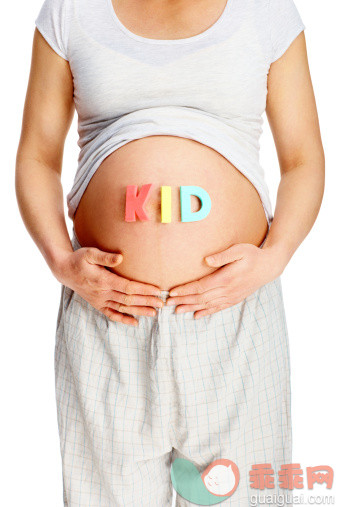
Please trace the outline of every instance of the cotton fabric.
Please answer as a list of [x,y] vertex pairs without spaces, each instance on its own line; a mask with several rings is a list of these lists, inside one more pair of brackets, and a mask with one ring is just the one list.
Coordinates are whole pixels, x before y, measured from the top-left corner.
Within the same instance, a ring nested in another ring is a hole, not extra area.
[[[175,315],[173,306],[165,306],[153,317],[140,317],[138,328],[115,323],[94,308],[70,288],[63,286],[57,323],[55,350],[56,395],[63,473],[64,505],[68,507],[171,506],[172,494],[169,466],[176,457],[188,459],[201,471],[215,459],[224,458],[234,461],[239,468],[241,477],[238,488],[232,497],[221,504],[230,507],[248,507],[250,495],[256,492],[249,487],[249,472],[253,464],[270,463],[276,474],[282,464],[291,463],[291,437],[289,346],[282,292],[281,279],[277,278],[261,288],[240,303],[218,313],[195,320],[192,312]],[[178,495],[176,506],[192,505]],[[74,250],[81,247],[75,235],[72,240]],[[278,487],[278,478],[273,493],[284,494]],[[163,301],[169,293],[162,291]]]
[[92,176],[107,156],[132,140],[154,135],[171,135],[195,140],[219,152],[250,180],[259,193],[269,224],[273,217],[270,199],[264,172],[259,160],[259,145],[267,94],[267,78],[271,64],[281,57],[294,39],[305,27],[293,0],[229,0],[222,14],[212,26],[198,35],[178,40],[159,40],[142,37],[131,32],[119,20],[110,0],[45,0],[36,21],[37,28],[56,52],[69,62],[74,80],[74,100],[78,115],[79,153],[78,167],[71,190],[67,195],[68,213],[73,218],[81,198]]

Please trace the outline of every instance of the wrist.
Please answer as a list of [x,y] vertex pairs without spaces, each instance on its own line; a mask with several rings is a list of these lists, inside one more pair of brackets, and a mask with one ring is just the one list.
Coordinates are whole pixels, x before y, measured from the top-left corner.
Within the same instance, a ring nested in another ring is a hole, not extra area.
[[65,279],[66,272],[69,271],[69,262],[70,256],[74,253],[72,249],[53,249],[46,258],[49,267],[53,274],[57,279],[60,283],[64,283]]
[[282,243],[271,244],[265,243],[262,248],[262,249],[268,256],[270,260],[272,268],[276,271],[277,275],[278,276],[282,274],[285,268],[289,262],[294,252],[284,244]]

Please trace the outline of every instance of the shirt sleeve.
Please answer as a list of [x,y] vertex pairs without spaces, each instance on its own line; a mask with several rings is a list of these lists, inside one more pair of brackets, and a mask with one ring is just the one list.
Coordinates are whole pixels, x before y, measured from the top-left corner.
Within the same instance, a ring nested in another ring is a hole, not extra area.
[[68,26],[69,22],[67,14],[66,4],[67,0],[45,0],[35,21],[35,25],[41,34],[54,51],[60,56],[66,60],[68,60],[67,52],[68,38]]
[[270,0],[269,9],[270,18],[271,42],[272,46],[271,51],[271,63],[272,63],[282,56],[294,40],[305,28],[304,24],[293,0]]

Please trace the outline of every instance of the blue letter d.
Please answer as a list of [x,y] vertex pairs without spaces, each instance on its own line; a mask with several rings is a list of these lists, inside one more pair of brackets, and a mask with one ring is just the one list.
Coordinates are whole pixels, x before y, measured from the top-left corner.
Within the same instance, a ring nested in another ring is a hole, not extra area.
[[[196,186],[181,186],[180,189],[181,213],[181,222],[188,222],[199,221],[207,217],[211,209],[211,200],[209,194],[205,190],[200,187]],[[201,208],[196,212],[191,212],[191,196],[197,196],[201,202]]]

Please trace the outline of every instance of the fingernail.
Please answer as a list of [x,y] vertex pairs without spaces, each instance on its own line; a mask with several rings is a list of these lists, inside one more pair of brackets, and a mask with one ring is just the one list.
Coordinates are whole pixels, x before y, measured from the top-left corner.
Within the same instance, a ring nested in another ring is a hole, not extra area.
[[170,292],[169,295],[174,297],[179,295],[178,294],[176,291],[172,291],[174,292]]
[[159,308],[163,307],[163,301],[159,301],[155,303],[155,306]]
[[182,308],[178,308],[176,311],[176,313],[183,313],[184,311],[184,309]]
[[175,300],[168,299],[166,303],[168,306],[171,306],[176,304]]
[[207,263],[207,264],[212,265],[216,264],[215,263],[215,258],[211,256],[210,257],[206,257],[205,259]]

